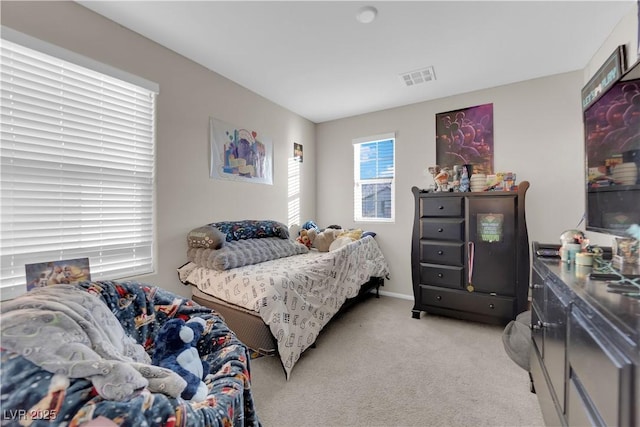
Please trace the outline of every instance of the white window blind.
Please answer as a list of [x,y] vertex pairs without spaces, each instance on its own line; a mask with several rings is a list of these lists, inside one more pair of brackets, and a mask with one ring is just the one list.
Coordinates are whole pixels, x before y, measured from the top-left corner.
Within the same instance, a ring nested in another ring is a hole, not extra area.
[[0,231],[0,289],[3,299],[25,291],[25,264],[89,257],[92,280],[115,279],[153,272],[155,93],[150,90],[74,64],[3,39],[1,47]]
[[394,221],[395,215],[395,188],[394,184],[395,172],[395,134],[387,134],[358,139],[353,141],[354,145],[354,220],[359,221],[367,221],[390,222]]

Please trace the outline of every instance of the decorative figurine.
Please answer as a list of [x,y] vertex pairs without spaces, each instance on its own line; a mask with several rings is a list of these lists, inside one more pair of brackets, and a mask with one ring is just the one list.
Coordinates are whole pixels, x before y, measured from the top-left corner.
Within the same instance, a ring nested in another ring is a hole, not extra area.
[[436,166],[431,166],[427,168],[428,171],[431,175],[434,181],[434,191],[438,191],[438,187],[436,179],[436,176],[439,174],[441,170],[439,165],[434,165]]
[[463,167],[460,165],[454,165],[453,168],[453,172],[451,181],[452,191],[456,192],[459,191],[460,182],[461,178],[461,171]]
[[440,170],[440,171],[434,178],[437,187],[435,192],[444,192],[448,191],[449,178],[450,174],[450,170],[445,167]]
[[470,189],[470,181],[467,168],[463,166],[461,172],[459,191],[462,192],[468,192]]

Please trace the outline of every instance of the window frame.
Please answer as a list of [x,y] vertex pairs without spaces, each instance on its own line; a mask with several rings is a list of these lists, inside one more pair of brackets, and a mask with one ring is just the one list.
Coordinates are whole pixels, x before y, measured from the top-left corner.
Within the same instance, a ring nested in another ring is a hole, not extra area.
[[[395,223],[395,187],[396,139],[395,132],[391,133],[380,134],[367,137],[357,138],[352,141],[354,157],[353,163],[354,167],[354,221],[370,223],[374,222],[385,223]],[[372,143],[388,141],[392,140],[392,153],[393,173],[390,178],[384,177],[380,177],[361,179],[360,176],[361,167],[360,150],[363,145]],[[363,211],[362,184],[388,184],[390,187],[390,218],[377,216],[373,217],[365,217]]]

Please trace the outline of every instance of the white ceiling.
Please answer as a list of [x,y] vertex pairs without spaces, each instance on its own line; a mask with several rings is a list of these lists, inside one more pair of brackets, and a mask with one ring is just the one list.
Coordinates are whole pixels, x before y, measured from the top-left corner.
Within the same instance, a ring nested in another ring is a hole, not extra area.
[[[635,8],[636,0],[618,1],[385,1],[381,2],[311,1],[77,1],[84,6],[220,74],[262,96],[316,123],[419,102],[583,68],[623,16]],[[434,66],[437,80],[407,88],[399,74]],[[361,24],[355,20],[356,11],[367,4],[378,8],[378,17],[372,24]]]

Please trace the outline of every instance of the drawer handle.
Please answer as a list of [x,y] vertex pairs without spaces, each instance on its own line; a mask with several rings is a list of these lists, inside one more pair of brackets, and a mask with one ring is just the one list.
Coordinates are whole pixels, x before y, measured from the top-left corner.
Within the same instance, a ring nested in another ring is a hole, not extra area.
[[438,232],[443,232],[444,231],[443,228],[438,228]]
[[443,273],[438,273],[438,275],[436,275],[440,278],[443,278],[444,274],[443,276]]
[[442,301],[442,298],[439,294],[437,297],[436,295],[436,300],[440,301],[441,299]]
[[441,250],[440,249],[437,253],[439,254],[437,255],[442,255],[445,253]]
[[547,322],[537,321],[536,323],[531,325],[530,328],[534,330],[541,330],[546,327],[547,328],[551,327],[552,325],[551,323]]
[[496,308],[495,307],[493,303],[491,303],[490,305],[489,303],[489,308],[492,309]]
[[444,208],[445,207],[441,205],[437,208],[440,210],[443,210]]

